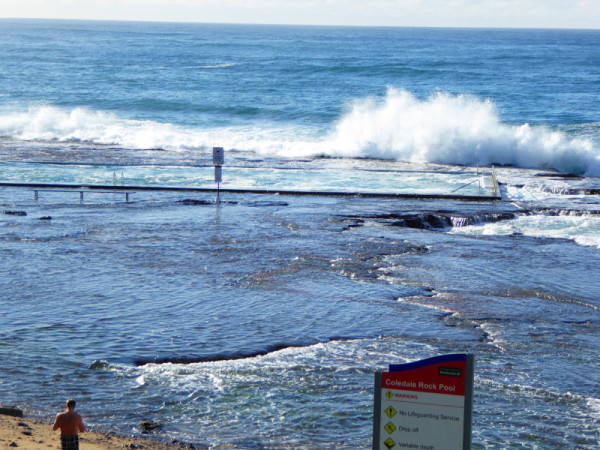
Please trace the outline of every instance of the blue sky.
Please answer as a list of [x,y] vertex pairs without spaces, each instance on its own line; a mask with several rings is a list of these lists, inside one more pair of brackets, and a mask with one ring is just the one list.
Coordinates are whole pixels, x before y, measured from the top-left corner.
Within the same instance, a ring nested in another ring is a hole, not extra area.
[[56,18],[102,20],[126,20],[195,22],[331,25],[461,27],[516,27],[539,28],[600,28],[600,0],[0,0],[0,18]]

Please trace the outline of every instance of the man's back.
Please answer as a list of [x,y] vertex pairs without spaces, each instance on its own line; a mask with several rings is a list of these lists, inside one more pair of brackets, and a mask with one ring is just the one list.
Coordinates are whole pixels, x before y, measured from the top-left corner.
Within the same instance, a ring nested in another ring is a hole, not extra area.
[[84,430],[83,422],[81,416],[76,411],[68,410],[57,414],[54,427],[55,430],[60,427],[61,435],[77,435],[79,431],[83,432]]

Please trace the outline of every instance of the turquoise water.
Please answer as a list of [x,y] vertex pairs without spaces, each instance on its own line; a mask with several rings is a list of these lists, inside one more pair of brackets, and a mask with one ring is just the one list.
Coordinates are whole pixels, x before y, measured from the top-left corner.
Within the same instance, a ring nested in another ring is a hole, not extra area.
[[42,192],[37,202],[30,188],[0,186],[0,400],[47,420],[72,396],[91,428],[141,435],[140,421],[161,422],[156,438],[182,440],[203,448],[371,448],[373,373],[389,365],[446,353],[467,352],[476,355],[473,448],[595,448],[600,444],[598,399],[600,223],[598,80],[600,32],[581,30],[482,30],[302,27],[0,20],[0,182],[213,187],[212,146],[225,147],[222,187],[317,191],[443,193],[478,193],[482,174],[495,165],[504,200],[493,202],[226,193],[218,200],[213,192],[135,191],[130,202],[111,194],[86,195],[84,202],[70,192]]
[[123,166],[70,164],[22,163],[8,162],[0,165],[0,183],[26,183],[102,185],[131,187],[138,186],[156,186],[194,188],[213,188],[294,191],[313,191],[355,193],[463,195],[494,195],[490,182],[492,175],[491,169],[431,167],[427,170],[402,164],[387,163],[376,168],[366,164],[354,163],[351,168],[336,164],[316,164],[309,162],[291,164],[279,168],[255,166],[239,167],[224,167],[220,183],[215,182],[215,169],[211,166],[173,166],[167,165]]

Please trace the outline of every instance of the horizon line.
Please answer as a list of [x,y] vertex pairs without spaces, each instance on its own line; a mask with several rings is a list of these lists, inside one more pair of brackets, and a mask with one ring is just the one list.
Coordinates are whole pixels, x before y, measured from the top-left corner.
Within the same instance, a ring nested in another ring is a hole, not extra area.
[[373,28],[390,29],[394,28],[435,29],[478,30],[545,30],[600,31],[600,28],[574,27],[542,27],[530,26],[526,27],[476,26],[443,26],[421,25],[365,25],[319,24],[301,23],[297,24],[289,23],[270,23],[248,22],[223,22],[179,21],[142,20],[120,19],[101,19],[79,18],[15,17],[0,17],[0,21],[48,21],[67,22],[128,23],[198,25],[257,26],[290,27],[335,28]]

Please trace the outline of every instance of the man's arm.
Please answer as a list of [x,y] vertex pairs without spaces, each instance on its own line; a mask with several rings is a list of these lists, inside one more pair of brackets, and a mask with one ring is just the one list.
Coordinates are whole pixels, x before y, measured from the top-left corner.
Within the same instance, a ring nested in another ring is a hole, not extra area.
[[60,427],[60,414],[58,414],[55,418],[55,420],[53,426],[53,431],[55,431],[59,429]]
[[79,414],[78,417],[78,427],[80,432],[84,432],[85,430],[85,426],[83,422],[82,418]]

